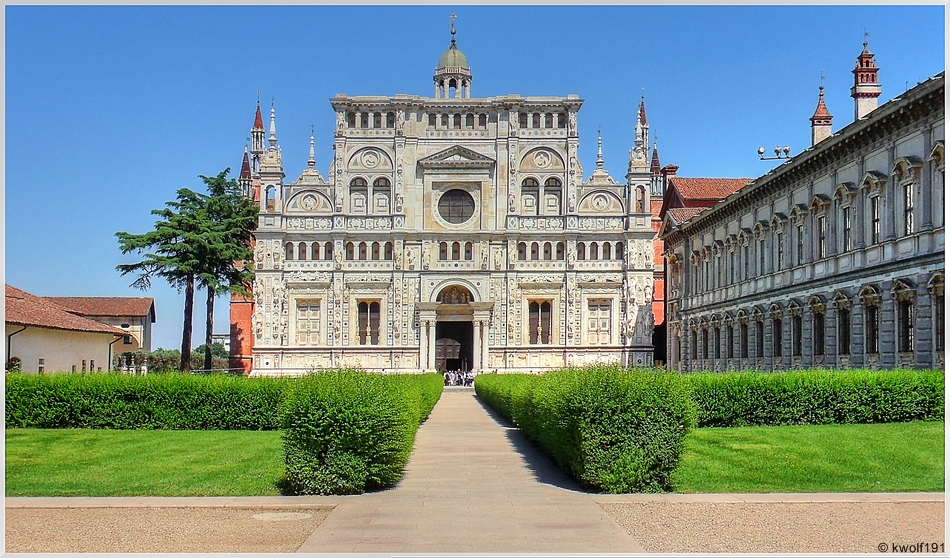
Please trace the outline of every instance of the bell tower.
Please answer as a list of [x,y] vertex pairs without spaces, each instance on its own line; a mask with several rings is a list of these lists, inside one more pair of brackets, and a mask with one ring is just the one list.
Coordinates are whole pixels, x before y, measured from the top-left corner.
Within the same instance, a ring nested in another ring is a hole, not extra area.
[[441,56],[433,77],[435,85],[435,98],[439,99],[456,98],[470,98],[472,75],[466,57],[456,46],[454,20],[458,17],[453,13],[450,17],[450,23],[452,39],[448,50]]
[[878,107],[878,98],[881,93],[881,86],[878,82],[877,73],[879,69],[873,58],[873,54],[868,49],[867,34],[866,32],[863,51],[858,55],[856,67],[852,71],[855,77],[854,84],[851,90],[851,95],[855,102],[855,120],[859,120]]

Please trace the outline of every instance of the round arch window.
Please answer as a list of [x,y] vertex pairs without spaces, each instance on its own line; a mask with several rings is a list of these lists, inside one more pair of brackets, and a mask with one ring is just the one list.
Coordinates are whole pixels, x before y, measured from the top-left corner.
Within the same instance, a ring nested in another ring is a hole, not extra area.
[[453,224],[460,224],[466,222],[473,216],[475,208],[475,202],[470,193],[460,189],[454,189],[447,192],[439,199],[438,206],[439,215],[446,221]]

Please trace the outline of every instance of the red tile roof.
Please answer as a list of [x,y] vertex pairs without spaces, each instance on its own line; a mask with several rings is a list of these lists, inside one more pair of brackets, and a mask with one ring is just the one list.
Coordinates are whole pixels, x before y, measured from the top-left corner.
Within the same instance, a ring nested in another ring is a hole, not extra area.
[[149,297],[43,297],[47,300],[73,313],[88,317],[95,316],[123,317],[128,316],[140,317],[149,315],[153,324],[155,320],[154,300]]
[[6,284],[5,303],[5,322],[10,324],[54,329],[126,335],[123,330],[89,319],[70,313],[67,309],[41,297],[35,296]]
[[693,199],[706,199],[721,200],[754,180],[750,178],[694,178],[676,177],[671,179],[672,184],[680,194],[684,200]]
[[676,223],[680,224],[685,222],[706,209],[702,207],[690,207],[686,208],[672,208],[668,210],[667,214],[674,219]]

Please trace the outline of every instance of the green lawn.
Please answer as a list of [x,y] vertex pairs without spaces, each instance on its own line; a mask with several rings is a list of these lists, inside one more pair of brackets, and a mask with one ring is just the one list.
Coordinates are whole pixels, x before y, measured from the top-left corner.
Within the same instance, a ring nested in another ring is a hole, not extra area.
[[[277,484],[284,472],[279,431],[172,431],[166,430],[6,429],[6,496],[113,496],[154,495],[158,496],[279,495]],[[914,422],[890,424],[723,428],[697,429],[687,437],[683,459],[673,478],[676,492],[861,492],[944,491],[944,422]]]
[[704,428],[693,431],[686,439],[686,450],[673,479],[675,490],[683,493],[746,492],[867,492],[944,491],[944,421],[877,424],[723,428]]
[[276,431],[200,431],[64,429],[60,430],[6,429],[6,496],[118,496],[151,495],[159,496],[278,495],[277,484],[283,473],[280,433]]

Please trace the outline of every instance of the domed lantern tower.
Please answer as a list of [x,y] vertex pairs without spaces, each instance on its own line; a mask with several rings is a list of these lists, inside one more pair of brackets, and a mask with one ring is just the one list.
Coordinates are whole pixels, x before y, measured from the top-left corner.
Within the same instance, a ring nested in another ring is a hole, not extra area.
[[448,50],[443,53],[434,74],[435,92],[435,98],[471,98],[470,91],[472,77],[466,56],[457,48],[455,38],[456,31],[454,27],[455,14],[452,14],[450,23],[452,39]]

